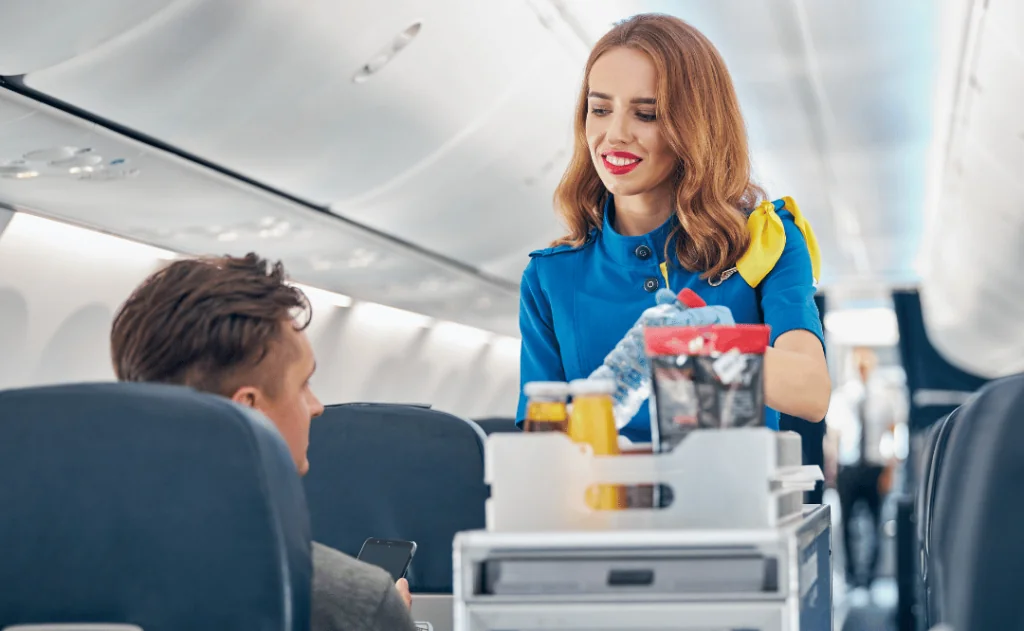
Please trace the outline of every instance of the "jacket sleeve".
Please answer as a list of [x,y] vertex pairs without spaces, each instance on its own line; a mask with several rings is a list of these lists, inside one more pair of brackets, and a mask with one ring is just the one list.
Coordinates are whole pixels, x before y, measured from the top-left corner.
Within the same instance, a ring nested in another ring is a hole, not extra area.
[[551,305],[541,286],[537,268],[537,259],[532,259],[523,274],[520,286],[520,302],[519,323],[522,340],[520,362],[520,388],[518,409],[516,415],[517,425],[521,425],[526,413],[526,399],[523,393],[523,387],[526,383],[534,381],[565,381],[565,376],[558,341],[554,330]]
[[364,563],[326,546],[313,542],[312,547],[313,561],[312,608],[309,628],[313,631],[415,631],[416,627],[390,576],[382,569]]
[[393,585],[389,585],[383,592],[383,597],[374,617],[373,624],[369,626],[369,631],[416,631],[416,626],[411,617],[410,612],[396,589]]
[[784,333],[794,330],[806,330],[812,332],[825,347],[820,317],[814,298],[816,291],[808,245],[802,233],[788,214],[781,215],[785,231],[785,246],[779,260],[764,279],[760,288],[762,310],[765,324],[771,326],[771,344]]

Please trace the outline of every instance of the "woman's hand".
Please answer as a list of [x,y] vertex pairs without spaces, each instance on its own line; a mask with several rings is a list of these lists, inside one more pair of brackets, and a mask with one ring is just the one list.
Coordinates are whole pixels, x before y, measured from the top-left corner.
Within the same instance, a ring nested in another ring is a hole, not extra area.
[[660,289],[656,295],[657,305],[644,311],[634,328],[639,330],[640,326],[705,326],[718,324],[727,325],[735,324],[730,308],[723,306],[705,306],[690,308],[679,303],[676,294],[666,289]]
[[[765,403],[775,410],[814,422],[820,422],[826,414],[831,393],[831,383],[822,345],[813,333],[803,330],[793,330],[780,335],[765,354]],[[732,325],[734,320],[730,310],[723,306],[707,306],[690,308],[680,305],[676,297],[671,291],[663,289],[656,294],[657,306],[647,309],[628,335],[634,336],[639,347],[643,348],[643,326],[703,326],[719,324]]]
[[[734,321],[730,310],[723,306],[709,306],[690,308],[680,304],[672,292],[662,289],[656,296],[658,304],[644,311],[639,319],[626,333],[610,354],[619,357],[611,363],[626,363],[646,367],[647,362],[644,326],[699,326],[719,324],[732,325]],[[614,375],[605,363],[591,373],[590,378],[610,379],[615,380]]]

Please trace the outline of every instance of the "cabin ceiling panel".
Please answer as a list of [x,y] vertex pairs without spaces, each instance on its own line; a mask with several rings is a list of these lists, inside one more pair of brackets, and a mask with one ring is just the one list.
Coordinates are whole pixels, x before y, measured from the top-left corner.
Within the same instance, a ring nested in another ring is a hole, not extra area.
[[66,0],[4,0],[0,12],[0,76],[20,75],[38,71],[73,58],[103,45],[147,21],[172,4],[176,0],[90,0],[86,2],[70,2]]
[[[372,0],[310,0],[301,5],[270,0],[98,0],[109,19],[79,3],[56,7],[56,0],[6,0],[0,15],[22,17],[0,24],[0,66],[21,67],[29,87],[181,149],[211,163],[468,266],[516,283],[529,253],[562,232],[551,206],[551,192],[567,160],[572,110],[586,49],[616,21],[638,12],[667,12],[691,21],[715,43],[730,67],[747,121],[757,174],[763,174],[773,196],[793,195],[815,224],[830,273],[839,278],[875,274],[879,283],[893,280],[889,262],[876,270],[870,262],[900,260],[917,245],[914,230],[923,201],[924,153],[930,138],[935,3],[922,0],[894,4],[886,0],[836,4],[797,0],[528,0],[500,2],[390,0],[385,6]],[[353,82],[356,73],[416,22],[423,25],[414,38],[366,82]],[[49,17],[38,43],[10,29],[48,7]],[[551,14],[556,8],[581,41],[569,42]]]
[[[30,170],[31,176],[17,177],[13,171],[0,178],[0,200],[12,207],[189,254],[242,254],[254,250],[267,258],[283,260],[294,280],[351,296],[511,335],[516,333],[517,294],[513,285],[498,284],[454,265],[424,255],[386,238],[171,155],[54,110],[41,109],[34,115],[1,127],[0,157],[6,165]],[[8,92],[0,97],[0,114],[30,109],[33,103]]]

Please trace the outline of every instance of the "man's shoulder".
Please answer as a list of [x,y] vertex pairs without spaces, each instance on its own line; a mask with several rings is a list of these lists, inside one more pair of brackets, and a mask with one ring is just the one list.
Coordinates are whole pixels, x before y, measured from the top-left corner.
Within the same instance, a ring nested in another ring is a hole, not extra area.
[[[313,542],[313,575],[312,631],[332,631],[336,629],[379,629],[380,620],[402,617],[401,612],[393,611],[396,602],[404,611],[404,606],[390,577],[384,570],[365,563],[332,548]],[[414,628],[409,618],[408,628]],[[406,610],[404,617],[409,617]]]
[[351,583],[358,583],[362,585],[370,585],[383,591],[384,587],[392,586],[390,576],[382,569],[358,560],[337,550],[313,541],[313,553],[314,573],[316,577],[328,580],[333,584],[344,585]]

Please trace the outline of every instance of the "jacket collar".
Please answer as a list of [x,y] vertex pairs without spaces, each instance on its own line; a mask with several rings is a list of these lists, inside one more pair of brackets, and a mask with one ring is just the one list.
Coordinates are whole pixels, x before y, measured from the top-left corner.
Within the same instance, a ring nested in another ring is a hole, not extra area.
[[[613,261],[627,267],[648,267],[663,260],[665,255],[665,246],[673,229],[678,225],[678,220],[674,214],[659,227],[645,235],[635,236],[627,236],[617,233],[613,226],[615,209],[613,196],[609,194],[605,203],[603,214],[603,226],[598,237],[601,248]],[[650,252],[650,256],[645,259],[638,255],[641,246],[646,246]]]

